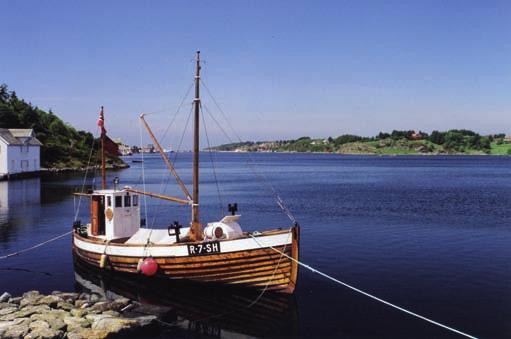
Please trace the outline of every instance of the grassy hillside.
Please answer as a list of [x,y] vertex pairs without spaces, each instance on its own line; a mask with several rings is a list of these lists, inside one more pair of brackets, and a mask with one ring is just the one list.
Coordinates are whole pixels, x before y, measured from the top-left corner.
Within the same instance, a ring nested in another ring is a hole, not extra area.
[[295,140],[248,142],[220,145],[212,149],[223,151],[259,152],[263,151],[272,152],[323,152],[349,154],[368,154],[391,155],[422,154],[465,154],[469,155],[486,154],[504,155],[511,154],[511,145],[504,140],[505,134],[482,136],[472,131],[466,130],[451,130],[444,132],[434,131],[429,135],[423,132],[416,133],[412,131],[395,131],[391,133],[381,133],[374,137],[364,137],[353,135],[342,135],[336,138],[314,139],[307,137],[302,137]]
[[[42,142],[41,153],[41,166],[48,168],[81,168],[87,165],[94,137],[91,133],[83,131],[79,131],[64,122],[50,111],[46,112],[31,104],[19,99],[14,91],[8,91],[8,87],[4,84],[0,86],[0,128],[30,128],[34,129],[37,138]],[[94,143],[94,148],[91,165],[95,164],[98,158],[99,143],[97,139]],[[118,157],[109,157],[108,162],[111,165],[123,165],[124,163]]]

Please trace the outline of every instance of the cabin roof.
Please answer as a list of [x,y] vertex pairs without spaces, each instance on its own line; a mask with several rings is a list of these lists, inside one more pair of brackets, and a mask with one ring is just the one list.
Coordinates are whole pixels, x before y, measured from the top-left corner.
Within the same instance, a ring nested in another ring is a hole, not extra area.
[[41,146],[42,144],[35,136],[33,129],[8,129],[0,128],[0,139],[4,140],[7,145],[24,145],[29,144],[27,145]]

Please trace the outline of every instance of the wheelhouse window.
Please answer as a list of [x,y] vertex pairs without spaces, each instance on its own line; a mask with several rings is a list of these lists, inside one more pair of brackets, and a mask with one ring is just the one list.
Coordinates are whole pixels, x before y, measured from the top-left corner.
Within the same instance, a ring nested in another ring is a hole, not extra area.
[[127,196],[124,196],[124,207],[130,207],[131,205],[131,197],[129,195],[125,195]]
[[107,207],[111,207],[111,202],[112,204],[111,197],[112,196],[107,196],[107,204],[106,202]]
[[116,196],[115,199],[115,206],[116,208],[121,207],[122,207],[122,196]]
[[132,198],[133,206],[138,206],[138,195],[133,195]]

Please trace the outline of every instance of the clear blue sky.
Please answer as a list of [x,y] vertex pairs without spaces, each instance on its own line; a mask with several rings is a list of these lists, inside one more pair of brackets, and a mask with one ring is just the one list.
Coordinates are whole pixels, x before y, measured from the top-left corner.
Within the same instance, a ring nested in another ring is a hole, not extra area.
[[[2,34],[0,58],[0,82],[4,82],[21,97],[44,109],[50,108],[67,122],[81,129],[95,131],[98,107],[106,106],[106,125],[111,137],[121,137],[131,144],[139,143],[138,114],[166,109],[163,113],[152,115],[149,120],[160,134],[171,119],[181,98],[193,79],[193,53],[199,48],[205,61],[203,78],[242,137],[251,140],[292,138],[307,135],[315,137],[334,136],[345,133],[373,135],[381,130],[470,128],[482,133],[499,132],[511,133],[511,1],[241,1],[6,1],[0,11],[0,27]],[[175,144],[189,110],[189,101],[164,143]],[[208,125],[214,143],[226,141],[210,121]],[[206,95],[203,101],[213,113],[218,112]]]

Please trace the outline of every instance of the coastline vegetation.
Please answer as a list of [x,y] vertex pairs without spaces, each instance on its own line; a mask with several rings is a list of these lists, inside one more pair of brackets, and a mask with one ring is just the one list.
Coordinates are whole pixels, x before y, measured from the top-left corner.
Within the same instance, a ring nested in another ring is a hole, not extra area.
[[[50,110],[47,112],[19,98],[14,91],[9,91],[7,85],[3,84],[0,87],[0,128],[26,128],[34,129],[37,139],[41,141],[41,165],[43,168],[60,169],[81,169],[88,165],[91,148],[93,144],[93,152],[90,165],[94,166],[97,162],[100,144],[99,139],[95,139],[93,135],[89,132],[78,130],[63,121]],[[119,158],[110,156],[106,159],[109,166],[125,166],[124,162]]]
[[453,129],[444,132],[435,130],[430,134],[421,131],[417,132],[410,130],[403,131],[395,130],[390,133],[382,132],[373,137],[365,137],[349,134],[341,135],[335,138],[315,139],[308,137],[303,137],[292,140],[265,141],[234,143],[212,147],[213,150],[222,151],[253,152],[316,152],[350,154],[404,155],[423,154],[454,154],[483,155],[487,154],[498,155],[511,155],[511,143],[507,141],[505,134],[496,134],[483,136],[473,131],[464,129]]

